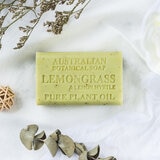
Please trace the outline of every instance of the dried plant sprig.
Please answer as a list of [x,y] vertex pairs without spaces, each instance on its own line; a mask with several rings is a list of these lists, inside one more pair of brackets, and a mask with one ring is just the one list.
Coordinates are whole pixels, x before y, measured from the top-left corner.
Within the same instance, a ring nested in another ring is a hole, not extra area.
[[[27,14],[32,13],[34,17],[34,18],[30,20],[29,24],[25,26],[21,26],[20,25],[19,30],[23,32],[24,34],[20,39],[17,45],[14,49],[19,49],[23,47],[36,27],[43,15],[48,12],[52,12],[53,14],[53,19],[52,21],[46,20],[43,25],[47,28],[47,32],[51,32],[55,34],[61,34],[64,25],[67,24],[72,15],[77,19],[78,19],[85,8],[91,0],[31,0],[33,1],[25,0],[13,0],[9,3],[7,3],[3,0],[0,4],[0,50],[2,46],[2,40],[6,33],[9,28],[13,26],[13,24],[14,24],[21,19],[25,21],[27,19],[25,19]],[[70,9],[64,11],[58,10],[58,6],[67,7],[72,9],[68,10]],[[11,16],[11,20],[8,23],[7,18]],[[7,22],[7,24],[3,22]]]
[[28,124],[27,128],[22,129],[20,133],[20,137],[21,141],[26,148],[30,150],[35,149],[33,150],[37,150],[39,149],[45,144],[48,148],[52,156],[54,157],[59,149],[63,152],[62,153],[68,157],[71,157],[74,153],[78,155],[79,156],[79,160],[115,160],[117,159],[112,156],[105,158],[99,158],[100,148],[100,146],[99,145],[92,149],[93,150],[88,151],[86,146],[82,143],[78,143],[73,141],[73,139],[66,135],[63,135],[60,130],[57,130],[51,134],[47,137],[44,131],[36,135],[37,132],[39,127],[37,125],[33,124],[29,125]]

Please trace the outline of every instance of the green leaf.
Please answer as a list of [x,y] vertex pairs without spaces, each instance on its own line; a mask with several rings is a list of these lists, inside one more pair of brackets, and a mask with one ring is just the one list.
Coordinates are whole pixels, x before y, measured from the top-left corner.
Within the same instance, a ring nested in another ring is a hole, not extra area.
[[82,143],[75,143],[75,153],[79,155],[83,154],[81,153],[88,150],[87,149],[86,146]]
[[44,143],[45,138],[46,140],[46,135],[44,131],[42,131],[42,132],[38,134],[34,137],[33,144],[33,149],[36,150],[40,149],[43,145]]
[[33,124],[32,125],[28,125],[27,128],[27,132],[28,130],[31,134],[35,135],[37,132],[39,127],[37,125]]
[[98,146],[94,148],[88,152],[88,157],[92,157],[91,158],[93,157],[95,160],[99,155],[100,149],[99,144]]
[[37,139],[35,139],[33,143],[33,148],[34,150],[38,150],[43,146],[44,142]]
[[117,159],[112,156],[105,158],[98,158],[98,160],[115,160]]
[[34,138],[35,135],[38,130],[38,126],[36,125],[28,125],[26,129],[22,129],[20,133],[20,139],[22,143],[27,149],[32,150],[32,146]]
[[56,141],[60,140],[59,139],[59,135],[61,135],[60,129],[59,131],[58,129],[49,136],[51,137]]
[[87,151],[85,151],[79,156],[79,160],[88,160],[87,153]]
[[68,136],[64,135],[60,135],[59,138],[58,145],[61,150],[66,156],[70,157],[74,154],[75,146],[75,145],[72,139]]
[[55,139],[53,139],[50,135],[45,141],[45,143],[47,146],[49,150],[53,157],[56,155],[58,148],[57,141],[56,143]]

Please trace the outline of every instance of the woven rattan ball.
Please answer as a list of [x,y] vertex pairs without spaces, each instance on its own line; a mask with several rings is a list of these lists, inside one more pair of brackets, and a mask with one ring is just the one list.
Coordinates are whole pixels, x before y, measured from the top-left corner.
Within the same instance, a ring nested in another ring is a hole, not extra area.
[[15,94],[13,92],[10,87],[7,86],[3,87],[5,86],[0,86],[0,111],[12,109],[10,108],[13,106]]

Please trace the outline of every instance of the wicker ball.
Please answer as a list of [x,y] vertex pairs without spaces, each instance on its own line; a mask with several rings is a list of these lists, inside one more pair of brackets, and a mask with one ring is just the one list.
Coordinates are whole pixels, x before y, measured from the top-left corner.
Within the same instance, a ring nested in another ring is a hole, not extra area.
[[13,92],[10,87],[7,86],[3,87],[5,86],[0,86],[0,111],[7,110],[8,110],[13,106],[15,94]]

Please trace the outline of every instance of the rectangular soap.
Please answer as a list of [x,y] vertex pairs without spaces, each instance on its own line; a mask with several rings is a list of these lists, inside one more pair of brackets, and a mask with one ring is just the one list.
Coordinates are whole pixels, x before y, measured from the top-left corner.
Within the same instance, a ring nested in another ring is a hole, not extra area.
[[118,105],[122,104],[123,99],[122,88],[122,54],[119,52],[67,52],[61,53],[63,52],[44,53],[38,52],[36,54],[36,100],[38,105],[66,104],[114,104]]

